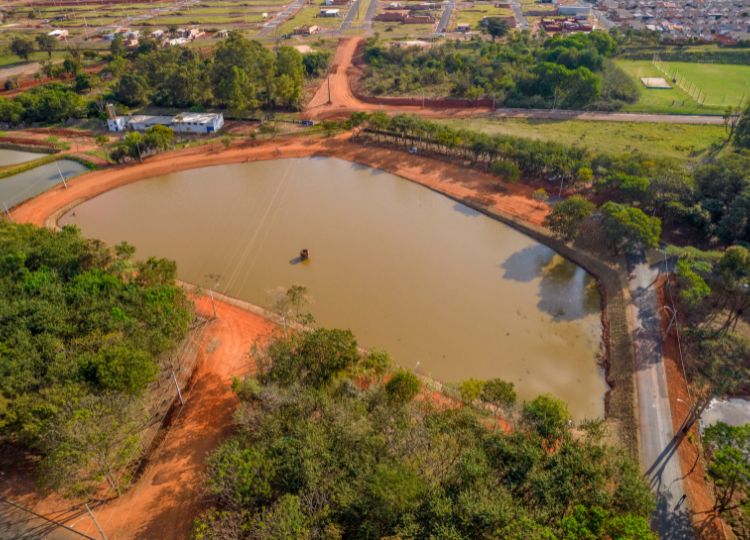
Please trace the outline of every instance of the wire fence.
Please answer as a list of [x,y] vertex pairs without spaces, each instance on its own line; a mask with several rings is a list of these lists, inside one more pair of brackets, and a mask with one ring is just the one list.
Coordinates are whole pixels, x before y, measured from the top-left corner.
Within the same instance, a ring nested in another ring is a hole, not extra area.
[[0,496],[0,538],[19,540],[35,540],[39,539],[54,540],[101,540],[75,529],[71,523],[75,521],[81,522],[85,520],[87,527],[90,523],[90,519],[84,506],[78,505],[57,513],[52,516],[45,516],[8,499]]

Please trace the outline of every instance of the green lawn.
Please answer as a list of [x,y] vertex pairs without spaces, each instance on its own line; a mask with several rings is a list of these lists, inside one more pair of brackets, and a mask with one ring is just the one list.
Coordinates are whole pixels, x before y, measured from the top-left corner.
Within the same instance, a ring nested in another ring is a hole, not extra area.
[[739,105],[743,98],[750,99],[750,66],[727,64],[704,64],[680,62],[664,62],[663,64],[670,73],[677,71],[688,81],[699,88],[706,97],[705,102],[701,104],[677,86],[669,90],[647,89],[640,82],[640,77],[660,77],[665,76],[650,61],[617,60],[616,64],[628,73],[639,88],[641,97],[637,103],[626,107],[626,110],[638,111],[701,114],[702,113],[715,114],[720,113],[729,105]]
[[381,39],[390,40],[408,38],[416,38],[433,34],[435,29],[436,24],[404,24],[392,22],[373,21],[373,31],[380,33]]
[[296,14],[280,26],[277,31],[281,35],[290,34],[295,28],[306,25],[316,25],[322,28],[338,28],[342,23],[346,15],[346,11],[350,7],[333,7],[333,9],[340,9],[341,17],[318,17],[320,10],[326,7],[316,3],[315,5],[308,5],[299,10]]
[[507,17],[512,16],[512,11],[508,8],[501,8],[495,7],[494,3],[476,3],[472,4],[461,4],[454,13],[452,19],[451,28],[455,28],[459,24],[470,24],[473,30],[479,30],[479,22],[486,17]]
[[555,141],[566,144],[584,146],[593,150],[607,153],[618,154],[636,150],[655,157],[686,159],[693,157],[705,150],[713,143],[722,139],[724,132],[723,126],[707,125],[688,125],[624,122],[602,122],[575,120],[566,120],[562,121],[489,118],[481,118],[441,121],[454,127],[474,130],[492,134],[505,134],[534,139]]

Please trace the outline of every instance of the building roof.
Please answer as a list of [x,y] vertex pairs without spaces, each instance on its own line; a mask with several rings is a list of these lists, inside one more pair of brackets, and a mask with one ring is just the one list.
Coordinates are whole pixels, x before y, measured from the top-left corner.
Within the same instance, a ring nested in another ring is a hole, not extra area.
[[128,121],[131,123],[139,123],[147,125],[169,125],[172,121],[172,117],[168,116],[144,115],[135,115],[130,117]]
[[220,116],[216,113],[191,113],[187,112],[177,114],[174,118],[174,123],[193,123],[202,124],[211,123]]

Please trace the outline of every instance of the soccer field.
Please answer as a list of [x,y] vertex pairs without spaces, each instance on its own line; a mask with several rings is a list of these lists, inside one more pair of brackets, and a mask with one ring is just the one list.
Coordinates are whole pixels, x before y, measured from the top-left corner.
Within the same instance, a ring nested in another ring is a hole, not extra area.
[[[713,64],[678,62],[662,62],[661,66],[671,74],[677,73],[684,86],[691,89],[694,97],[676,86],[670,90],[656,89],[646,89],[640,81],[640,77],[662,77],[666,75],[650,61],[617,60],[616,64],[629,74],[637,85],[641,95],[639,101],[635,104],[627,106],[625,110],[638,111],[684,113],[721,113],[727,106],[750,102],[750,66],[729,64]],[[700,95],[700,104],[695,98]]]

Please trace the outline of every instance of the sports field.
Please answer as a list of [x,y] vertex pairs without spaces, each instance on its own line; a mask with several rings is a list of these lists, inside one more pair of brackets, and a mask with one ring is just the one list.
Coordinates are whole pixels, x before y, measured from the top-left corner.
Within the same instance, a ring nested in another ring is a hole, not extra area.
[[[616,64],[629,74],[638,87],[641,96],[638,102],[625,108],[630,111],[685,113],[691,114],[700,113],[706,114],[723,112],[727,106],[741,104],[750,100],[750,65],[714,64],[679,62],[661,62],[662,67],[670,74],[677,74],[683,85],[692,91],[693,97],[676,85],[671,89],[646,89],[640,81],[640,77],[662,77],[666,75],[649,60],[638,61],[617,59]],[[695,98],[700,94],[700,102]]]
[[564,144],[584,146],[595,151],[616,154],[638,151],[650,156],[681,159],[696,158],[724,136],[724,126],[710,125],[660,124],[652,123],[584,121],[580,120],[543,120],[495,118],[484,117],[440,121],[458,128],[464,128],[492,134],[503,134],[542,140],[556,141]]

